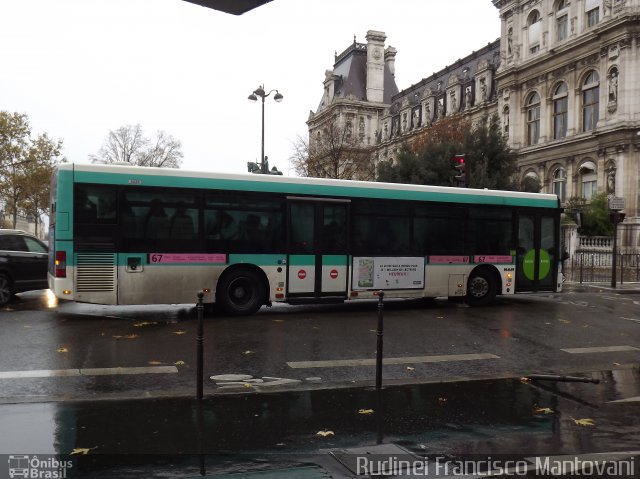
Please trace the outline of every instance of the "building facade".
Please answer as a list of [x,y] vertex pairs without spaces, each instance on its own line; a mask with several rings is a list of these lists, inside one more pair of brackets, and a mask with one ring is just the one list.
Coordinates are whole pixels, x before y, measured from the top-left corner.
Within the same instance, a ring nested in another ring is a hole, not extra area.
[[[557,194],[563,203],[573,196],[589,200],[596,192],[625,198],[626,224],[640,224],[640,87],[636,81],[640,76],[640,0],[491,0],[498,11],[501,24],[500,38],[404,90],[391,95],[378,96],[375,102],[368,101],[366,96],[350,105],[352,118],[368,115],[366,138],[374,143],[373,156],[376,161],[395,159],[401,143],[412,140],[420,130],[446,116],[463,115],[473,122],[480,121],[487,114],[498,114],[509,145],[517,154],[519,180],[529,177],[537,179],[545,192]],[[328,88],[325,79],[325,95],[317,112],[311,115],[308,122],[310,138],[319,130],[318,116],[331,116],[344,101]],[[384,49],[384,33],[378,32],[376,46],[362,45],[366,49]],[[627,245],[640,245],[636,234],[624,240]],[[392,79],[394,70],[392,61],[389,69]]]

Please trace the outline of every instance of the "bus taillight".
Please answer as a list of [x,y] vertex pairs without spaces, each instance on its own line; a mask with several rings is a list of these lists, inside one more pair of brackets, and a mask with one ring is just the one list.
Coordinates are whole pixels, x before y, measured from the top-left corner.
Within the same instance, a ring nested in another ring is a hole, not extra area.
[[55,258],[55,277],[60,278],[66,278],[66,251],[56,251]]

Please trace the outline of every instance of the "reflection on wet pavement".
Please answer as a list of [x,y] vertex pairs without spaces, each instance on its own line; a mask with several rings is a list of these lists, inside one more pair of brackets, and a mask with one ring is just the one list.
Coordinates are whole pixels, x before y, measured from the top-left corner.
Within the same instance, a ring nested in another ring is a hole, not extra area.
[[183,474],[197,464],[191,455],[203,454],[207,469],[227,472],[295,463],[327,450],[341,450],[378,444],[395,444],[410,452],[421,455],[508,454],[522,457],[544,454],[572,454],[632,449],[640,443],[640,429],[637,425],[640,401],[612,402],[640,396],[640,374],[637,368],[597,373],[600,384],[540,382],[526,383],[516,379],[388,387],[380,391],[363,388],[217,396],[204,399],[201,405],[191,399],[168,399],[3,405],[0,420],[0,430],[16,432],[0,438],[0,452],[49,453],[68,454],[76,448],[87,448],[92,452],[78,460],[87,473],[119,470],[117,477],[128,477],[125,470],[178,470]]

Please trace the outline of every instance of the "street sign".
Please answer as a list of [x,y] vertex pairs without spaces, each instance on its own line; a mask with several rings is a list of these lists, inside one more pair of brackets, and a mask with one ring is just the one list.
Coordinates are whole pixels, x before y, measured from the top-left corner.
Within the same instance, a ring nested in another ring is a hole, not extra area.
[[625,199],[622,197],[618,197],[612,196],[608,198],[608,209],[613,210],[617,211],[625,209]]

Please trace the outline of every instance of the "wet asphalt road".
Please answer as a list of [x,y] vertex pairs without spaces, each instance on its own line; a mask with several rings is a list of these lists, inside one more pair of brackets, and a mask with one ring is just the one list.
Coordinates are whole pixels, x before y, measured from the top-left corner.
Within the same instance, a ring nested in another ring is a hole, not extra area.
[[[373,302],[331,306],[265,308],[251,318],[216,317],[205,320],[205,376],[234,373],[266,380],[262,383],[242,381],[235,385],[206,379],[203,403],[194,400],[196,316],[192,306],[114,307],[50,303],[45,292],[29,292],[0,312],[0,399],[0,454],[59,454],[73,463],[66,477],[215,477],[227,474],[264,478],[353,477],[354,455],[367,451],[382,458],[399,451],[403,455],[461,457],[515,457],[638,450],[640,406],[640,295],[632,291],[591,290],[507,298],[487,308],[470,308],[444,301],[414,302],[401,301],[385,303],[385,350],[384,390],[373,390],[375,368],[364,361],[375,359],[377,307]],[[518,378],[531,373],[575,374],[601,383],[523,382]],[[0,479],[9,471],[0,465]],[[583,418],[594,425],[581,425]]]
[[[519,377],[531,373],[570,373],[576,371],[600,371],[634,366],[640,362],[640,295],[595,290],[555,294],[525,295],[499,300],[494,306],[472,309],[445,301],[388,301],[384,311],[384,385],[487,378]],[[195,394],[197,317],[192,305],[132,307],[112,307],[66,303],[59,305],[49,304],[46,292],[26,293],[0,312],[0,375],[0,402],[84,399],[190,396]],[[373,384],[375,372],[377,305],[374,301],[330,306],[273,306],[247,318],[215,317],[205,319],[204,359],[205,395],[238,391],[328,387]],[[267,383],[223,387],[208,377],[234,373],[258,378],[280,378],[297,381],[279,387],[269,379]],[[20,377],[38,370],[50,374],[67,374],[63,377]],[[369,360],[369,365],[357,365],[359,360]]]

